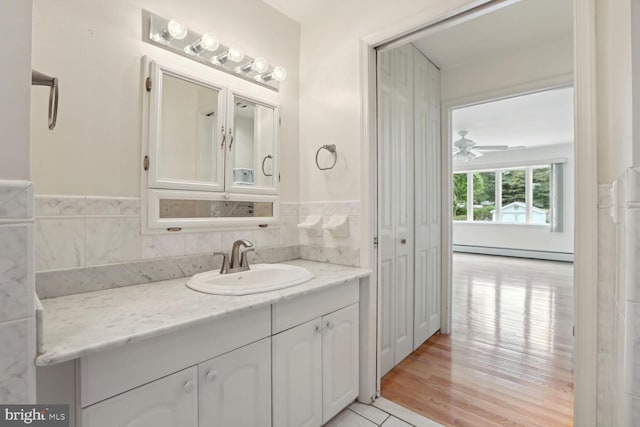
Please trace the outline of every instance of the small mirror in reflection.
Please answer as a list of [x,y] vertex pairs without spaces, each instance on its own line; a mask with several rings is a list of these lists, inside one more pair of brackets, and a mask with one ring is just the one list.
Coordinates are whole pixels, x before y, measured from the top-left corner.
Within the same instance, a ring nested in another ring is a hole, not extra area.
[[273,108],[261,105],[243,98],[235,97],[234,115],[235,145],[232,174],[233,185],[273,187],[273,178],[275,131],[274,125],[275,113]]

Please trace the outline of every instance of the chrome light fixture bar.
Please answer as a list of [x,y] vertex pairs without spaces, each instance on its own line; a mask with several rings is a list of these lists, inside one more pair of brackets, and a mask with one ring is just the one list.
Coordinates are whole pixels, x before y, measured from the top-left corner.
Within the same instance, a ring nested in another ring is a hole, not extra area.
[[176,19],[168,19],[143,10],[143,23],[148,23],[148,28],[143,28],[144,40],[148,43],[189,58],[215,69],[220,70],[279,92],[280,82],[286,78],[286,70],[281,66],[272,67],[265,58],[261,57],[252,58],[246,55],[242,49],[236,47],[223,45],[214,34],[210,33],[199,34],[191,30],[182,22]]

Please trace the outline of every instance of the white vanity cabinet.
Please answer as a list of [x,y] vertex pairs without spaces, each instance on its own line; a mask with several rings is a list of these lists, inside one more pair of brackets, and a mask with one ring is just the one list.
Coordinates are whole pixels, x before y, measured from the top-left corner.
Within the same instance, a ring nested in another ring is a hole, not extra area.
[[88,353],[80,358],[56,365],[38,368],[38,403],[70,403],[73,427],[320,427],[355,400],[359,391],[359,279],[321,290],[283,299],[271,305],[256,307],[206,322],[202,322],[127,344]]
[[198,373],[199,427],[267,427],[271,425],[271,340],[267,338],[218,357],[198,365]]
[[282,307],[274,306],[273,319],[274,328],[286,327],[305,316],[314,316],[318,311],[328,313],[272,336],[273,380],[273,426],[286,427],[318,427],[329,421],[358,396],[359,322],[358,297],[357,280],[350,284],[343,287],[336,288],[316,297],[306,304],[302,301],[295,305],[285,303]]
[[82,411],[82,426],[93,427],[194,427],[198,426],[197,410],[198,406],[197,395],[197,371],[195,367],[191,367],[96,404]]

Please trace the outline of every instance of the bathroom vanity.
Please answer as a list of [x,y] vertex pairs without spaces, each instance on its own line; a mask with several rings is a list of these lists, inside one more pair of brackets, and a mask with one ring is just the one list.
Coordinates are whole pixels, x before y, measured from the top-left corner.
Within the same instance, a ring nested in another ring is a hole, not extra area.
[[356,399],[359,392],[359,329],[361,314],[359,307],[361,281],[364,287],[370,271],[355,268],[298,260],[287,263],[307,268],[316,276],[311,281],[282,290],[242,296],[223,296],[201,293],[185,287],[186,278],[67,296],[44,301],[44,352],[38,356],[38,401],[51,404],[72,402],[72,425],[85,427],[144,426],[225,426],[321,426]]

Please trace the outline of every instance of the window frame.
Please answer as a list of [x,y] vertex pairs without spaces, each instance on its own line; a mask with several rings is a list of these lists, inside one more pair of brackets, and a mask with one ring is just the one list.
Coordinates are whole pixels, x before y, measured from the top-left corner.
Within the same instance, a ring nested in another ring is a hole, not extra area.
[[[462,220],[453,218],[453,222],[457,224],[478,224],[508,226],[522,226],[547,228],[553,231],[562,231],[562,207],[563,181],[562,177],[563,171],[563,162],[544,162],[532,164],[455,170],[452,175],[467,174],[466,220]],[[502,222],[502,176],[504,171],[525,170],[525,194],[526,222],[522,223],[510,222]],[[494,201],[496,221],[482,221],[474,220],[474,188],[473,181],[475,173],[495,173],[495,188]],[[541,224],[532,222],[533,214],[533,170],[543,168],[549,168],[550,179],[549,210],[549,223]]]

